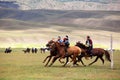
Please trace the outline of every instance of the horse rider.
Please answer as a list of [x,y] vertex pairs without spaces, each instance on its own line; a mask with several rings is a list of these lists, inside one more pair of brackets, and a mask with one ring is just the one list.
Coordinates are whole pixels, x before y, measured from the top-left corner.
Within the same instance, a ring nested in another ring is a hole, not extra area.
[[61,44],[63,41],[60,36],[58,36],[58,40],[57,41]]
[[88,51],[87,51],[91,57],[92,59],[92,54],[91,50],[93,49],[93,42],[91,38],[89,37],[91,36],[87,36],[86,44],[88,48]]
[[66,48],[68,48],[70,44],[69,41],[69,37],[66,35],[64,39],[63,40],[64,44],[65,43]]
[[67,52],[67,48],[69,48],[70,43],[69,42],[69,38],[66,34],[65,38],[63,38],[63,41],[65,45],[65,47],[66,57],[68,55]]

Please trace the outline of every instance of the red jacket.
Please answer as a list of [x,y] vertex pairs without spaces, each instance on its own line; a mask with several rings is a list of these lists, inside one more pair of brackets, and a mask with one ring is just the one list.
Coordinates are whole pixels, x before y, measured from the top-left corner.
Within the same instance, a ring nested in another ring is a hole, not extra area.
[[89,46],[93,46],[93,43],[91,39],[87,39],[86,44]]

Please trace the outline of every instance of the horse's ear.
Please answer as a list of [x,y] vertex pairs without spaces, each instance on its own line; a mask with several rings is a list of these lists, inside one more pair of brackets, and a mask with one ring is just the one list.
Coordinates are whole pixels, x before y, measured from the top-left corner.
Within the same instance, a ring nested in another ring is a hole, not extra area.
[[52,38],[52,41],[55,41],[55,38]]
[[51,39],[54,40],[54,38]]

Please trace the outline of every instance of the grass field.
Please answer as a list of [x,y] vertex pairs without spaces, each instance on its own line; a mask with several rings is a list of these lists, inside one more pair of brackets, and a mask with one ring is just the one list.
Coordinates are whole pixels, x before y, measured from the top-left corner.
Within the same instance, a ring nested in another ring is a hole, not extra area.
[[[106,60],[104,66],[100,60],[96,63],[91,66],[83,67],[80,62],[79,65],[81,66],[75,67],[69,67],[73,64],[72,63],[67,65],[66,67],[62,67],[62,64],[59,63],[59,61],[56,61],[52,67],[44,67],[44,64],[42,62],[47,55],[49,55],[49,52],[42,54],[39,52],[36,54],[31,54],[33,53],[28,54],[24,54],[21,50],[23,49],[14,49],[12,53],[11,54],[7,54],[3,53],[4,49],[0,49],[0,80],[92,80],[120,80],[120,59],[119,57],[120,53],[119,51],[115,51],[114,54],[114,69],[110,69],[110,62],[107,61]],[[87,60],[83,59],[85,63],[85,64],[89,64],[90,62],[94,60],[94,58],[91,60]]]

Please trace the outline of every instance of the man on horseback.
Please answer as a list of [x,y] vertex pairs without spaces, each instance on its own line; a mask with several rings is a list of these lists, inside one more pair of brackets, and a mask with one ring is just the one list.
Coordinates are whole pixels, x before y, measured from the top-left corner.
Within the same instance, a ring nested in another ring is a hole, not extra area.
[[66,48],[68,48],[70,44],[69,41],[69,37],[66,35],[64,39],[63,40],[64,44],[65,43]]
[[58,40],[57,41],[61,44],[63,42],[60,36],[58,36]]
[[69,42],[69,38],[66,34],[65,38],[63,38],[63,41],[65,45],[65,49],[66,55],[67,57],[67,48],[69,48],[70,43]]
[[93,43],[91,38],[89,37],[91,36],[87,36],[86,44],[88,48],[87,52],[87,54],[88,52],[92,59],[92,54],[91,50],[93,49]]

